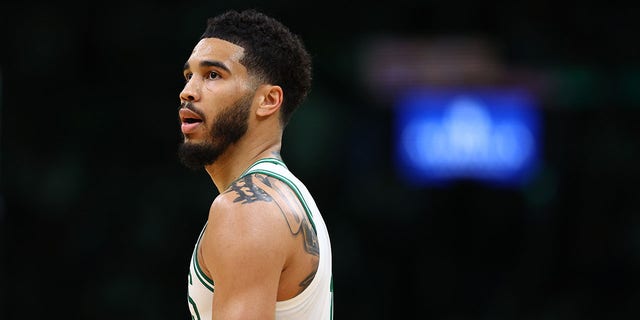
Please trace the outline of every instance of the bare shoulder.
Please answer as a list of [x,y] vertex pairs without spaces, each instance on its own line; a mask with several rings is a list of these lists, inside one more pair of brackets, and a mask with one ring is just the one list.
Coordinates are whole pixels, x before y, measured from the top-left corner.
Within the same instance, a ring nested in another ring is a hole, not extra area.
[[272,224],[277,222],[277,207],[274,206],[270,188],[262,181],[260,176],[253,175],[249,175],[241,178],[232,183],[227,190],[220,194],[213,202],[209,214],[209,224],[214,228],[218,225],[230,230],[241,231],[250,231],[242,229],[248,228],[254,233],[261,231],[271,233],[270,231],[274,231]]
[[259,173],[255,173],[243,177],[231,185],[225,193],[223,193],[224,201],[228,203],[238,204],[242,206],[251,207],[254,205],[267,204],[269,214],[268,218],[275,219],[281,223],[285,223],[290,233],[296,236],[301,232],[305,222],[307,222],[305,210],[296,192],[286,183],[281,180],[265,174]]
[[288,225],[283,218],[281,205],[278,200],[282,191],[279,181],[263,174],[251,174],[242,177],[231,184],[226,191],[220,194],[214,201],[210,209],[207,230],[207,237],[216,237],[215,244],[231,243],[235,246],[243,244],[254,246],[263,246],[254,249],[267,249],[267,246],[283,248],[279,243],[286,240]]

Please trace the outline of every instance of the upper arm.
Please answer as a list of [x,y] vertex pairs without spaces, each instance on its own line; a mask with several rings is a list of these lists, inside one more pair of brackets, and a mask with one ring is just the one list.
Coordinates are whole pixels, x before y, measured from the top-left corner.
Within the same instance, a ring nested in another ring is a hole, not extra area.
[[[213,278],[214,286],[213,314],[215,319],[256,318],[264,319],[275,316],[275,305],[280,277],[287,255],[287,244],[282,232],[283,224],[277,207],[269,198],[268,190],[261,189],[258,185],[243,185],[235,192],[224,193],[218,197],[212,206],[202,248],[203,259]],[[253,183],[249,178],[248,183]]]

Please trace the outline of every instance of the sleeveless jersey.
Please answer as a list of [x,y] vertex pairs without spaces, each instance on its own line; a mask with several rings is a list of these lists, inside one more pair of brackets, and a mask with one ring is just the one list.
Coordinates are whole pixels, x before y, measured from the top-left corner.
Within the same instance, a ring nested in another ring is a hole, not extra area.
[[[241,177],[254,173],[264,174],[277,179],[285,183],[294,191],[305,210],[308,218],[317,236],[319,247],[319,262],[317,271],[310,285],[296,296],[288,300],[276,302],[275,320],[331,320],[333,315],[332,255],[330,241],[327,229],[321,214],[308,190],[287,168],[281,160],[272,158],[258,160],[243,173]],[[192,320],[212,319],[212,301],[215,290],[215,285],[212,279],[205,275],[200,267],[197,255],[198,247],[207,224],[205,224],[196,243],[191,259],[188,277],[188,303]]]

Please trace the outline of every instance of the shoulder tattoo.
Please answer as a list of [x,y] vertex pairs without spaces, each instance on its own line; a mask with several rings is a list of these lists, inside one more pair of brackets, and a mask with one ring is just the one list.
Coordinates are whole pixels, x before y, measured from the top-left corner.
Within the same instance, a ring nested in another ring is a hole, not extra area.
[[[239,202],[243,204],[252,203],[258,201],[262,201],[271,202],[273,199],[266,191],[253,181],[254,180],[252,175],[248,175],[239,179],[232,184],[225,193],[235,192],[237,196],[234,200],[235,203]],[[258,177],[256,174],[256,178],[267,181],[267,186],[271,187],[270,184],[265,177]]]
[[291,233],[295,237],[302,235],[305,251],[313,255],[319,255],[319,247],[316,236],[307,217],[305,209],[293,191],[283,182],[268,175],[256,173],[245,176],[235,181],[224,193],[233,193],[237,197],[233,200],[235,203],[248,204],[261,201],[268,202],[273,202],[277,205],[287,224]]

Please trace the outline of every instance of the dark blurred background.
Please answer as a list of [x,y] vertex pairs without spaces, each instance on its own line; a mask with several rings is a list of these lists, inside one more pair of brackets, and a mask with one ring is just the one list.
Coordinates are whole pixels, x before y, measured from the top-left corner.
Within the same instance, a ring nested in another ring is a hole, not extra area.
[[[314,59],[314,89],[285,132],[283,158],[313,193],[329,228],[334,254],[335,319],[637,319],[640,314],[640,203],[640,125],[640,81],[638,13],[633,6],[615,2],[487,2],[481,1],[305,2],[136,1],[54,2],[26,0],[1,2],[0,13],[0,319],[32,319],[58,317],[69,319],[188,319],[186,284],[190,254],[216,191],[206,173],[190,171],[178,163],[175,150],[180,138],[177,120],[178,94],[182,87],[181,69],[204,28],[206,19],[228,8],[258,8],[280,19],[303,38]],[[539,159],[531,176],[512,186],[498,186],[471,179],[458,179],[444,185],[413,186],[399,177],[393,159],[394,99],[406,86],[436,87],[517,85],[532,92],[541,118]],[[398,65],[410,75],[389,76]]]

